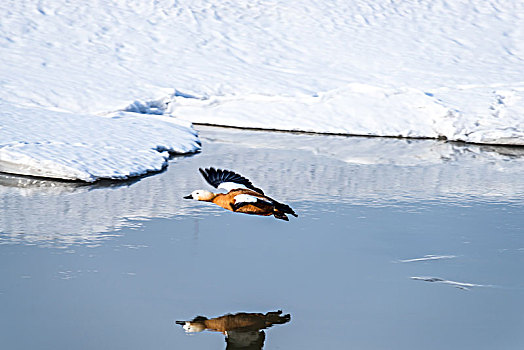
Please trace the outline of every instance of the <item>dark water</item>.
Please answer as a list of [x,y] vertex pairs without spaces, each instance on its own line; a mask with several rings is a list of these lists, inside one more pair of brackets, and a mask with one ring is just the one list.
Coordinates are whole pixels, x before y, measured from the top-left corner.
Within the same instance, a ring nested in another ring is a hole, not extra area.
[[[0,337],[3,349],[226,349],[225,335],[217,332],[186,334],[176,320],[189,320],[200,314],[210,318],[238,312],[267,312],[282,309],[292,320],[265,330],[264,349],[524,349],[524,163],[518,150],[455,145],[429,141],[409,142],[401,140],[357,139],[234,131],[206,128],[201,133],[205,146],[201,155],[174,159],[166,172],[120,186],[111,185],[84,186],[3,176],[0,180],[0,199],[4,213],[0,225]],[[231,213],[209,204],[182,200],[182,196],[198,188],[209,189],[196,170],[203,166],[225,167],[242,173],[273,197],[291,205],[300,217],[289,222]]]

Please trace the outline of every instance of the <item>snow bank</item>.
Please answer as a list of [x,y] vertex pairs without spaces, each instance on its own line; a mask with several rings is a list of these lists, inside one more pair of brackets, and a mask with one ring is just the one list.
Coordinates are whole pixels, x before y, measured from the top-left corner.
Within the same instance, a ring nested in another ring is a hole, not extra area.
[[[173,96],[166,109],[170,113],[183,116],[194,122],[215,125],[355,135],[430,138],[435,138],[476,143],[515,145],[524,145],[524,89],[518,90],[493,91],[486,89],[457,90],[431,93],[409,88],[395,89],[388,89],[360,84],[350,84],[343,88],[311,96],[291,97],[280,97],[257,95],[204,98],[188,98]],[[148,106],[146,102],[140,106]]]
[[129,0],[77,2],[31,0],[23,2],[4,2],[0,4],[0,57],[0,100],[27,106],[85,114],[97,114],[126,109],[142,113],[167,114],[195,122],[222,125],[349,134],[441,138],[480,143],[524,145],[524,1],[474,0],[470,1],[430,0],[408,2],[384,0],[326,1],[309,0],[298,2],[279,0],[253,2],[237,1],[199,0],[140,2]]
[[122,112],[103,117],[51,111],[42,109],[21,107],[0,102],[1,117],[0,122],[0,172],[92,182],[102,178],[123,179],[163,169],[167,164],[169,153],[185,153],[194,152],[200,149],[200,143],[196,133],[189,123],[162,116],[145,116]]

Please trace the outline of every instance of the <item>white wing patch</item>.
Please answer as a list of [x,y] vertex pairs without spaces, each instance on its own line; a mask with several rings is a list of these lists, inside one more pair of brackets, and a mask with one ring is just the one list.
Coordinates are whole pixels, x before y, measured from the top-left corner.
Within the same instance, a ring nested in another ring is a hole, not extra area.
[[236,189],[248,189],[245,185],[233,182],[223,182],[216,187],[219,189],[224,189],[229,192],[230,191]]
[[258,201],[262,201],[268,203],[270,203],[269,202],[259,197],[253,196],[254,195],[243,194],[239,194],[234,197],[235,204],[242,203],[254,203]]

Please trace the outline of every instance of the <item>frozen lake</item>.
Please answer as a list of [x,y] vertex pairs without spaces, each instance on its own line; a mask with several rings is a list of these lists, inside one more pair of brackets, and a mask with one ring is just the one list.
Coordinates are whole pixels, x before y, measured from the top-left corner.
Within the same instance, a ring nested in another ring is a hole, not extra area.
[[[512,350],[524,347],[524,150],[432,141],[288,134],[199,127],[204,150],[195,156],[174,158],[165,172],[126,183],[76,184],[0,175],[0,311],[0,340],[4,349],[225,349],[223,334],[208,332],[189,335],[174,321],[191,319],[198,315],[217,317],[228,313],[281,311],[292,316],[289,322],[266,330],[264,349],[490,349]],[[208,189],[197,168],[210,166],[231,169],[247,177],[270,196],[292,206],[299,215],[288,222],[228,212],[211,204],[181,199],[195,189]]]

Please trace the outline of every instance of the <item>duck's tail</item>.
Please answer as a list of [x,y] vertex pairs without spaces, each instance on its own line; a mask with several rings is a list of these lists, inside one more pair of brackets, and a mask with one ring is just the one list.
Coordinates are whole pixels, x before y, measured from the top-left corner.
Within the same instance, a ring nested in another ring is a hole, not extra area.
[[274,210],[273,213],[274,217],[278,219],[284,220],[285,221],[289,221],[289,219],[286,214],[280,211],[276,210]]
[[294,216],[294,217],[298,217],[298,216],[291,207],[285,204],[277,202],[274,202],[274,208],[275,208],[273,213],[276,218],[281,219],[287,221],[289,220],[286,215],[286,214],[290,214]]

